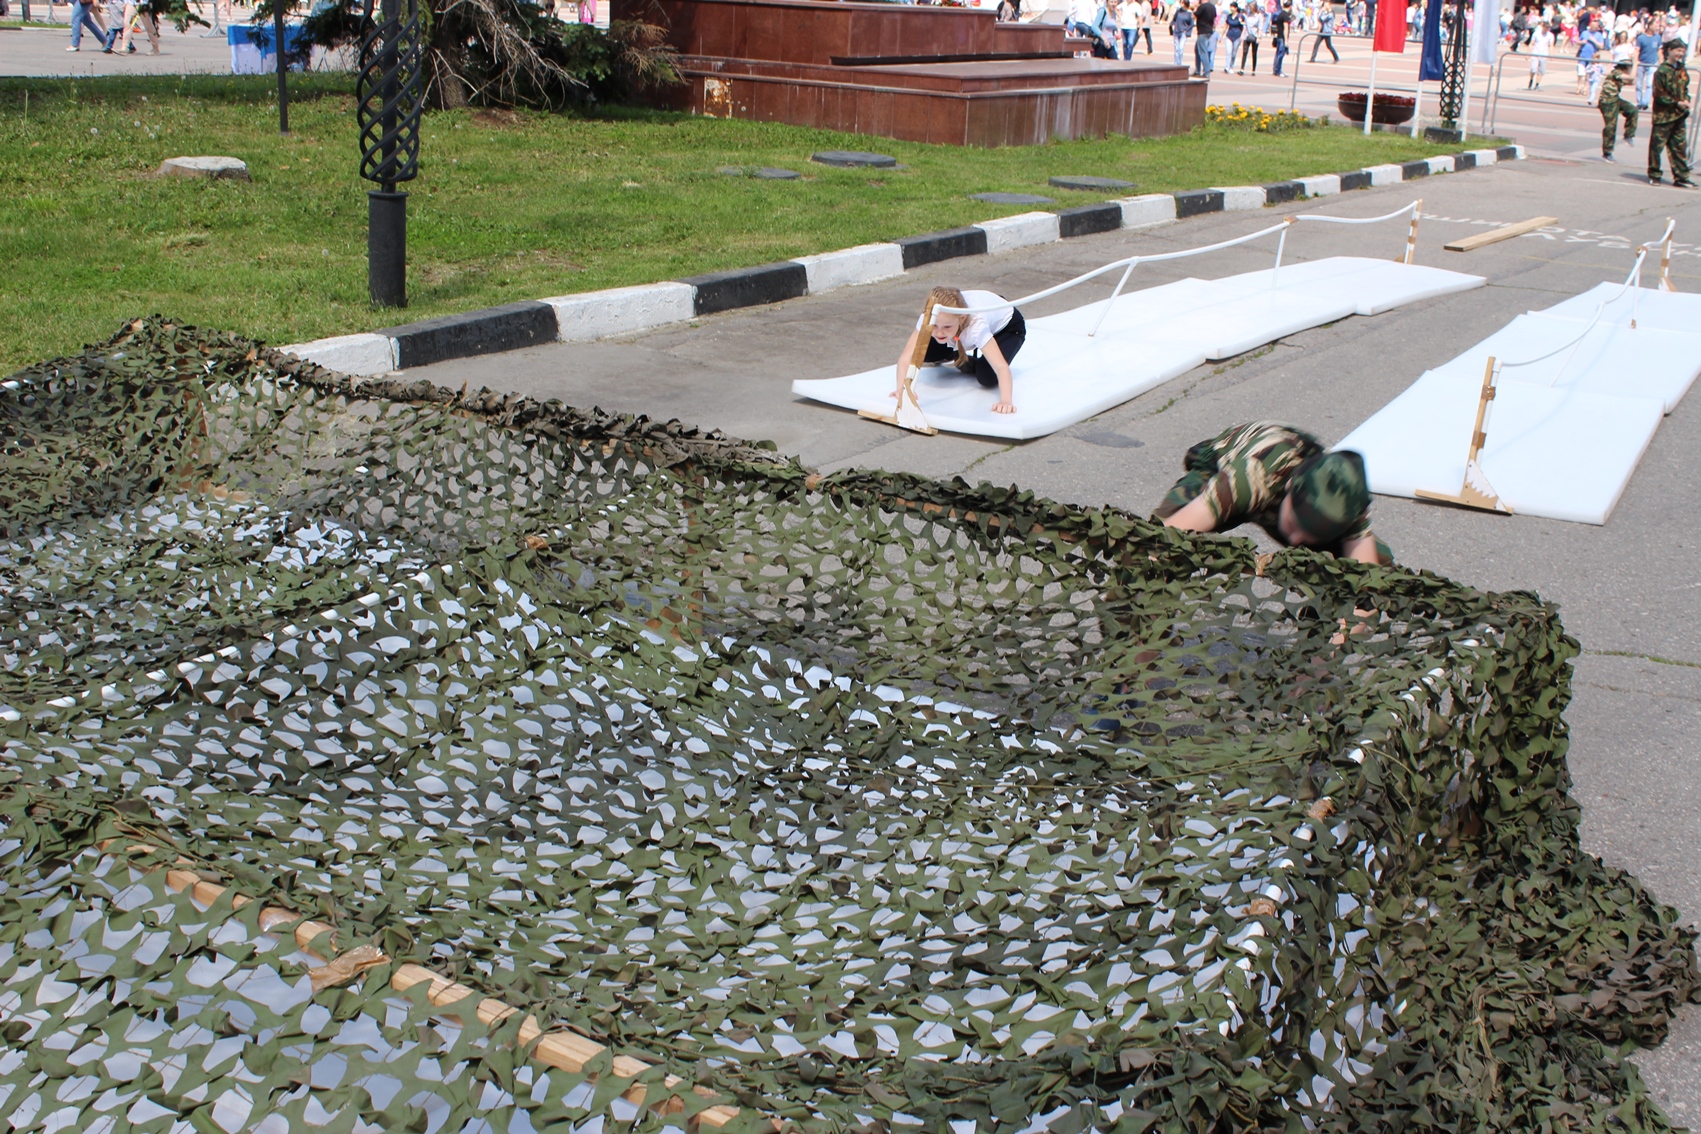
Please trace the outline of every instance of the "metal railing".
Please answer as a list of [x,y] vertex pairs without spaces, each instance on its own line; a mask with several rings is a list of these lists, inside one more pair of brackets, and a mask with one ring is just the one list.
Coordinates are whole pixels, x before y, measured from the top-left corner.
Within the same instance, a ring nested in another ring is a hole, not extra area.
[[[1560,109],[1596,109],[1587,103],[1580,104],[1574,101],[1527,94],[1502,95],[1501,86],[1505,65],[1521,56],[1504,52],[1496,62],[1489,91],[1484,100],[1481,130],[1482,134],[1492,134],[1497,126],[1499,105],[1502,100],[1531,105],[1551,106]],[[1694,154],[1698,135],[1701,131],[1701,115],[1691,112],[1689,119],[1686,143],[1690,154]],[[1685,67],[1686,74],[1701,81],[1701,68]],[[1568,56],[1549,57],[1558,58],[1574,65],[1576,57]],[[1691,90],[1698,90],[1696,82],[1692,81]],[[1526,62],[1531,56],[1521,55]]]
[[[1301,61],[1298,57],[1305,46],[1305,40],[1322,38],[1319,33],[1310,32],[1302,35],[1299,41],[1299,49],[1290,53],[1293,63],[1293,78],[1290,87],[1290,112],[1297,109],[1297,88],[1302,81],[1300,77]],[[1338,90],[1369,90],[1369,83],[1343,82],[1332,80],[1303,80],[1309,85],[1333,86]],[[1418,93],[1415,88],[1406,88],[1400,85],[1378,82],[1375,90],[1380,94],[1412,95],[1415,99]],[[1371,113],[1367,103],[1367,114]]]
[[939,304],[932,309],[935,314],[973,315],[1000,312],[1010,307],[1024,306],[1053,296],[1120,268],[1125,270],[1088,335],[1095,336],[1136,267],[1143,263],[1154,263],[1192,257],[1233,247],[1279,233],[1271,280],[1272,289],[1276,284],[1284,252],[1287,231],[1297,223],[1314,222],[1354,225],[1379,223],[1410,214],[1411,218],[1402,263],[1413,264],[1415,256],[1416,230],[1422,204],[1421,198],[1391,213],[1370,218],[1353,218],[1314,214],[1290,215],[1275,225],[1238,237],[1195,248],[1123,258],[1049,288],[997,305],[981,307],[956,307]]

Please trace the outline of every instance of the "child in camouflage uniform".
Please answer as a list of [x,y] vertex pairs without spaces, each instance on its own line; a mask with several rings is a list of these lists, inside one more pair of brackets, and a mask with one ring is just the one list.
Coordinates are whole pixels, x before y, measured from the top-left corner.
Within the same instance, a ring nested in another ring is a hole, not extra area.
[[1670,158],[1675,186],[1682,188],[1693,188],[1685,146],[1689,101],[1687,75],[1684,69],[1686,47],[1681,40],[1673,39],[1662,45],[1664,59],[1654,74],[1652,106],[1653,123],[1649,145],[1648,172],[1650,184],[1660,184],[1662,176],[1660,153],[1665,148]]
[[1360,454],[1349,451],[1328,453],[1317,439],[1291,426],[1265,421],[1230,427],[1214,437],[1191,446],[1184,459],[1185,474],[1166,495],[1153,515],[1168,525],[1191,531],[1226,531],[1246,522],[1258,523],[1276,541],[1286,546],[1305,546],[1371,564],[1392,564],[1392,551],[1372,534],[1368,521],[1369,493]]
[[1621,91],[1624,86],[1633,82],[1633,62],[1626,58],[1615,63],[1613,70],[1603,81],[1598,106],[1603,120],[1602,145],[1603,161],[1615,162],[1613,155],[1620,115],[1625,119],[1623,136],[1626,143],[1634,140],[1639,113],[1633,101],[1622,98]]

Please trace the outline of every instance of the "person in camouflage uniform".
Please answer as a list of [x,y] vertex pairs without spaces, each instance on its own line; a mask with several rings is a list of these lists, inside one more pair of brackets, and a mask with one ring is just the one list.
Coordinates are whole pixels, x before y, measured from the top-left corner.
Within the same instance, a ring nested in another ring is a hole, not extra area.
[[1649,145],[1648,174],[1651,184],[1660,184],[1662,176],[1660,153],[1663,148],[1669,153],[1675,185],[1681,188],[1694,188],[1685,151],[1689,98],[1687,75],[1685,71],[1686,47],[1681,40],[1673,39],[1663,44],[1664,59],[1654,74],[1652,104],[1653,123]]
[[1360,454],[1350,451],[1328,453],[1317,439],[1291,426],[1267,421],[1233,426],[1189,448],[1184,458],[1184,474],[1163,498],[1153,515],[1167,525],[1191,531],[1226,531],[1246,522],[1258,523],[1276,541],[1286,546],[1307,546],[1369,564],[1393,564],[1392,551],[1372,534],[1368,518],[1370,495]]
[[1602,159],[1614,163],[1613,155],[1620,115],[1625,119],[1623,138],[1628,143],[1634,139],[1638,120],[1638,110],[1633,101],[1622,98],[1621,89],[1627,84],[1633,83],[1633,62],[1626,59],[1617,62],[1602,84],[1598,105],[1603,120],[1602,141]]

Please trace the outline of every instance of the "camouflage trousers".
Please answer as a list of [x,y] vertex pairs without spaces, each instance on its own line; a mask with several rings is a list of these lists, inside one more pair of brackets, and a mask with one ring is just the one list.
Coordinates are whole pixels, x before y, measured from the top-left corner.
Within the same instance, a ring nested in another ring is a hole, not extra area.
[[1654,122],[1649,143],[1648,164],[1648,177],[1656,180],[1661,177],[1661,150],[1665,150],[1669,156],[1674,180],[1678,182],[1689,182],[1691,172],[1686,150],[1686,140],[1687,114],[1674,119]]
[[1603,121],[1602,138],[1602,157],[1609,157],[1613,154],[1620,115],[1625,119],[1623,134],[1623,138],[1627,143],[1634,139],[1638,122],[1638,109],[1633,103],[1620,97],[1612,100],[1612,104],[1603,98],[1599,107]]

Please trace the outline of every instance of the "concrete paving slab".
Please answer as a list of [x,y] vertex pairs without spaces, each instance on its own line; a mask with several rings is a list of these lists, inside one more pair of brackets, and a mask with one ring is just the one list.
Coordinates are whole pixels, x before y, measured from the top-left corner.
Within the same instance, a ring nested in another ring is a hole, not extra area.
[[[1257,230],[1273,213],[1226,213],[1031,247],[996,257],[928,265],[896,279],[595,344],[555,344],[411,372],[443,385],[478,384],[693,422],[775,442],[817,468],[877,467],[1021,486],[1058,499],[1147,511],[1177,476],[1186,446],[1238,420],[1284,418],[1336,441],[1418,377],[1521,314],[1625,275],[1632,243],[1656,237],[1670,215],[1687,241],[1672,265],[1677,288],[1701,292],[1701,198],[1606,176],[1596,165],[1531,160],[1328,197],[1299,207],[1344,216],[1374,216],[1423,196],[1418,261],[1487,276],[1488,287],[1367,318],[1351,317],[1205,367],[1059,434],[1023,444],[912,434],[790,398],[789,382],[893,364],[928,288],[939,283],[1027,294],[1119,257],[1199,246]],[[1701,512],[1701,398],[1691,396],[1668,417],[1605,527],[1475,513],[1378,496],[1372,518],[1401,561],[1492,590],[1528,588],[1559,604],[1567,627],[1584,646],[1567,717],[1572,729],[1571,760],[1586,849],[1634,872],[1693,926],[1701,915],[1701,679],[1701,541],[1690,519]],[[1676,1119],[1701,1119],[1701,1008],[1683,1012],[1667,1045],[1637,1057],[1654,1095]],[[1383,227],[1306,226],[1288,236],[1286,261],[1403,251],[1404,224]],[[1134,286],[1265,268],[1275,252],[1259,243],[1138,269]],[[1443,252],[1443,242],[1537,214],[1560,217],[1555,228],[1462,254]],[[1061,310],[1108,293],[1106,288],[1035,304],[1031,316]],[[1045,396],[1017,382],[1016,403]]]

